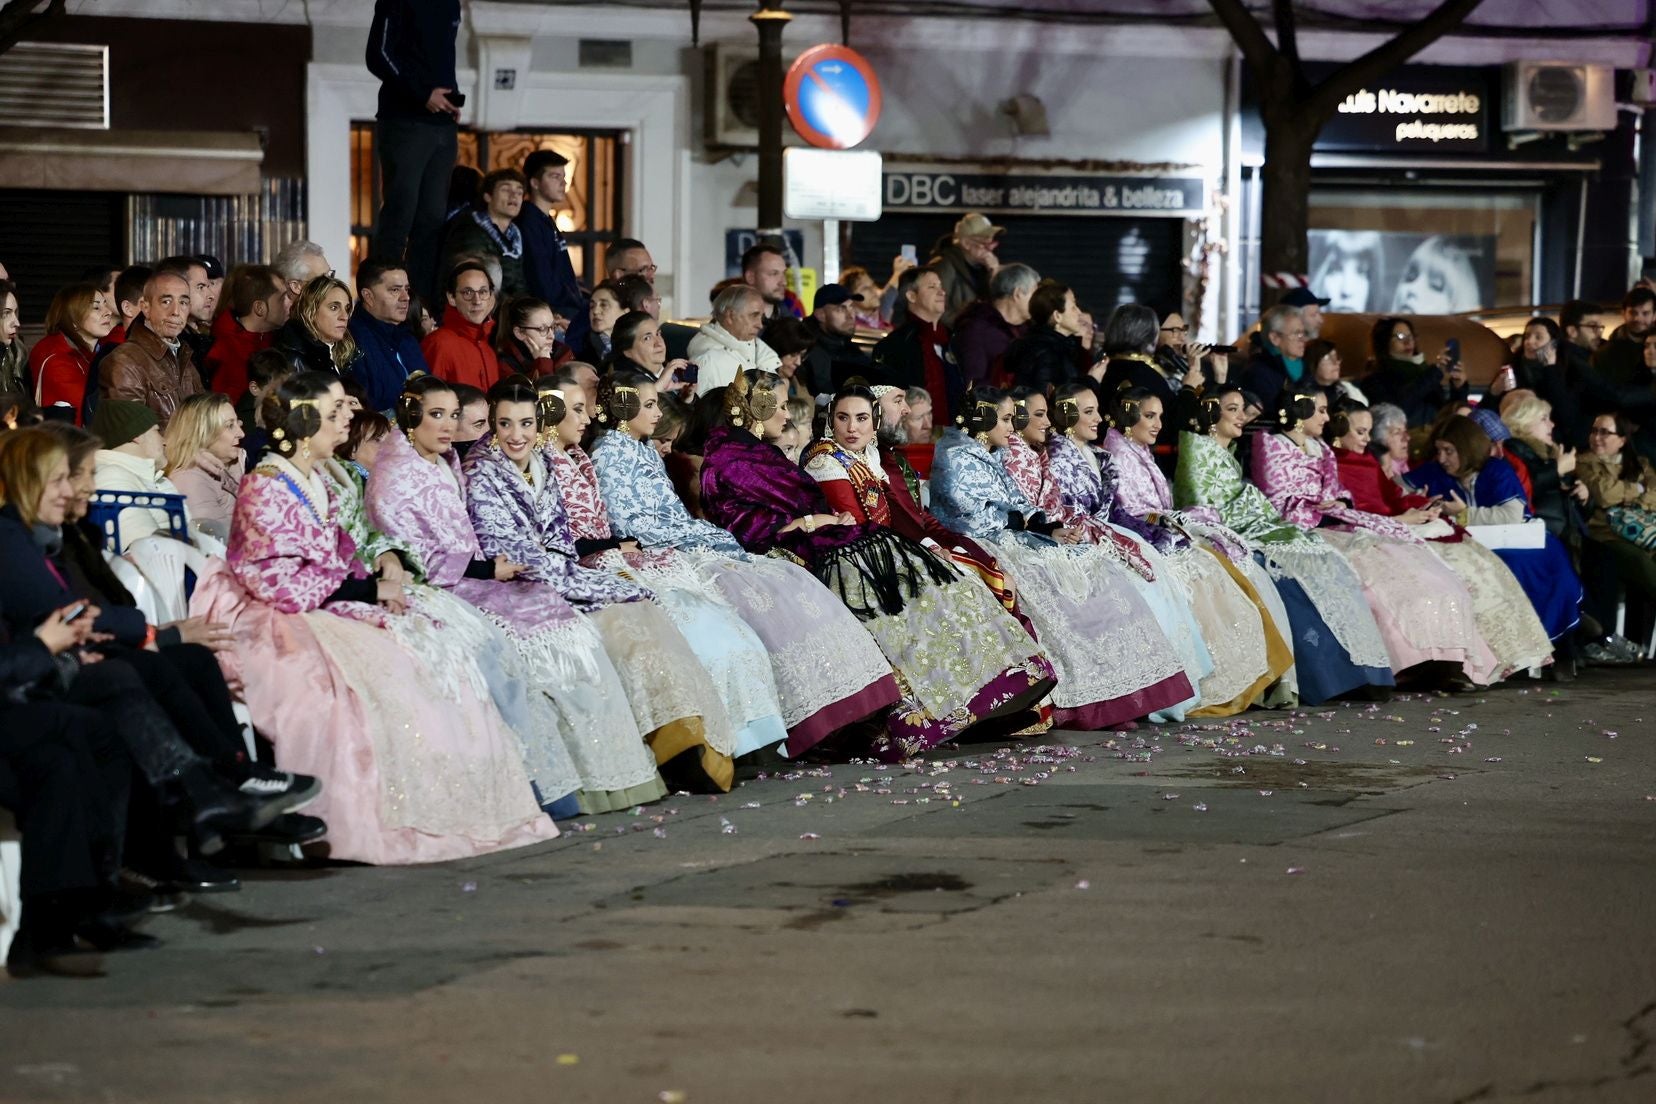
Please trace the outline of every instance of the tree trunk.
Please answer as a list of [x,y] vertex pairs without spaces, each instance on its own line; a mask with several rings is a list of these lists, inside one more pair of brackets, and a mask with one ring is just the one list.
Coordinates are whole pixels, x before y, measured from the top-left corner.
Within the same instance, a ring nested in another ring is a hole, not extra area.
[[[1311,155],[1320,126],[1301,118],[1272,120],[1266,124],[1264,162],[1261,171],[1262,194],[1261,211],[1260,271],[1264,275],[1283,273],[1298,275],[1308,273],[1309,194],[1311,186]],[[1263,302],[1269,306],[1280,294],[1280,289],[1263,288]]]

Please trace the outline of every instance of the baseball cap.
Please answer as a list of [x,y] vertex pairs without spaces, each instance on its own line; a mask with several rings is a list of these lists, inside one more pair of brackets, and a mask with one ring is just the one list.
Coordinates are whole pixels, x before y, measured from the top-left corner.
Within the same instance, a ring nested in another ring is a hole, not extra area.
[[840,305],[851,301],[855,298],[847,287],[837,283],[828,283],[820,286],[817,290],[813,303],[813,310],[820,309],[826,306]]
[[959,238],[988,238],[998,236],[1004,232],[1005,228],[993,224],[986,215],[978,212],[970,212],[962,217],[957,223],[954,229],[954,237]]
[[1289,291],[1280,298],[1279,303],[1283,305],[1298,307],[1310,305],[1327,306],[1331,299],[1318,297],[1308,288],[1298,287]]
[[211,255],[204,254],[193,258],[206,270],[208,278],[212,280],[223,279],[226,273],[219,259]]

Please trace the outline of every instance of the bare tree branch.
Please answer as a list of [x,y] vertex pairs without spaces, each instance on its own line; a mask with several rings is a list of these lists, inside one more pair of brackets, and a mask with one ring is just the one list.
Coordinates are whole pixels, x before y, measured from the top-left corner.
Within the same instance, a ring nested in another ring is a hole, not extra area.
[[1273,0],[1273,13],[1277,37],[1277,49],[1289,66],[1297,90],[1303,92],[1309,88],[1304,72],[1297,44],[1297,27],[1292,0]]
[[39,11],[44,0],[8,0],[0,9],[0,55],[8,50],[38,25],[65,14],[66,0],[49,0],[44,11]]
[[1273,64],[1278,58],[1278,52],[1252,13],[1248,11],[1243,0],[1209,0],[1209,4],[1220,21],[1229,31],[1248,64],[1254,71],[1256,78],[1264,80]]
[[1460,25],[1480,4],[1482,0],[1444,0],[1436,8],[1400,34],[1342,67],[1319,84],[1305,107],[1323,118],[1330,117],[1347,95],[1394,69]]

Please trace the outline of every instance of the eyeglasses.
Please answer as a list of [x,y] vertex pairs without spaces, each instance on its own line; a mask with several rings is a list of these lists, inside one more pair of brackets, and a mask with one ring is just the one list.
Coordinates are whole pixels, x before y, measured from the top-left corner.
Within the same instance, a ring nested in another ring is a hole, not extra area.
[[1400,341],[1405,340],[1413,340],[1414,334],[1407,331],[1399,331],[1392,334],[1392,339]]
[[554,333],[556,329],[552,324],[537,326],[520,326],[519,329],[530,332],[545,334]]
[[653,278],[658,271],[658,266],[653,263],[648,265],[641,267],[626,275],[640,275]]
[[493,294],[492,289],[486,288],[479,289],[461,289],[454,292],[456,297],[470,301],[482,301],[491,298]]
[[1163,326],[1160,332],[1167,333],[1186,335],[1190,332],[1188,326],[1177,326],[1179,327]]

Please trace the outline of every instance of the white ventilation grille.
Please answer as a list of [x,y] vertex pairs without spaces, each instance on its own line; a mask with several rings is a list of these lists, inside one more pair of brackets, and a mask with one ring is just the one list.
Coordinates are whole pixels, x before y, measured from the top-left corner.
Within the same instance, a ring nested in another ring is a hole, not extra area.
[[22,43],[8,50],[0,67],[0,119],[6,125],[109,130],[108,47],[101,45]]

